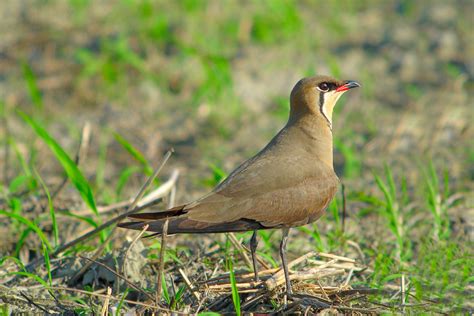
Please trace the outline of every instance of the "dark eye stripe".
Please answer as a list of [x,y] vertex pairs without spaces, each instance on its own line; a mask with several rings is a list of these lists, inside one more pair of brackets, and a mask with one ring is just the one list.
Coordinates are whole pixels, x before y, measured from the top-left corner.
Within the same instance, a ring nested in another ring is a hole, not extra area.
[[329,119],[328,119],[324,113],[323,107],[324,105],[324,92],[320,92],[319,95],[319,109],[321,114],[326,120],[328,124],[329,128],[331,128],[331,124]]

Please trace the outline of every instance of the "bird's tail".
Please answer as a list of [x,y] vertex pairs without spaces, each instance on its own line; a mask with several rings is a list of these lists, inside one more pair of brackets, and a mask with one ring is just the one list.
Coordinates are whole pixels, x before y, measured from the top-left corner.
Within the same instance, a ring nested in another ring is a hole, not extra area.
[[163,232],[163,227],[166,220],[168,220],[168,234],[189,233],[212,233],[235,232],[241,232],[267,228],[257,222],[252,220],[242,219],[230,222],[213,223],[196,221],[183,216],[186,212],[184,210],[184,206],[179,206],[166,211],[150,213],[143,213],[131,215],[128,217],[136,221],[123,223],[119,223],[118,226],[124,228],[138,230],[142,230],[148,224],[147,231],[154,232],[160,234]]

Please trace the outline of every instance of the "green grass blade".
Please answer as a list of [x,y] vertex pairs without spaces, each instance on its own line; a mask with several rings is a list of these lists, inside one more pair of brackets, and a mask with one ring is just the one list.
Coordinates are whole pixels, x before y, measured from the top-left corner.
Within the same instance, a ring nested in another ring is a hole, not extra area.
[[60,163],[71,181],[79,192],[84,201],[92,210],[97,216],[99,215],[97,209],[94,197],[90,185],[77,166],[64,150],[47,132],[47,131],[36,122],[25,114],[19,111],[20,116],[33,128],[37,135],[43,139]]
[[[396,187],[392,172],[390,168],[386,163],[385,165],[385,169],[387,181],[390,189],[390,194],[392,197],[396,197]],[[391,200],[394,201],[394,199]]]
[[153,169],[148,162],[142,153],[118,133],[114,133],[114,137],[131,156],[141,164],[144,170],[144,171],[147,175],[151,175],[153,171]]
[[115,316],[119,316],[123,314],[121,312],[123,305],[124,301],[127,296],[129,292],[129,289],[127,288],[122,295],[118,304],[116,310]]
[[93,219],[85,216],[78,215],[68,211],[63,211],[60,213],[70,217],[84,222],[95,228],[96,228],[100,225]]
[[[383,215],[388,219],[389,223],[389,227],[392,232],[398,240],[401,238],[400,231],[398,216],[398,211],[395,205],[395,196],[392,195],[392,189],[386,185],[384,181],[376,174],[374,172],[374,176],[377,185],[384,195],[385,199],[385,205],[382,209],[383,211]],[[389,178],[389,182],[391,181]]]
[[33,170],[33,171],[38,181],[42,187],[47,197],[49,211],[52,222],[52,226],[54,241],[54,246],[57,247],[59,243],[59,235],[55,212],[50,193],[46,185],[41,177],[38,172],[34,169]]
[[315,242],[315,246],[317,250],[317,251],[321,251],[325,252],[328,251],[327,246],[326,248],[325,244],[322,239],[317,226],[314,222],[312,225],[298,227],[298,230],[304,232],[309,235],[313,238]]
[[34,181],[34,179],[27,175],[21,174],[11,180],[8,186],[8,192],[12,194],[13,194],[20,191],[19,190],[26,187],[31,188],[32,186],[32,181]]
[[15,263],[21,270],[26,271],[26,269],[22,261],[15,257],[11,256],[5,256],[1,258],[0,259],[0,267],[8,260],[15,262]]
[[20,276],[24,276],[32,279],[36,281],[42,285],[47,288],[48,286],[47,282],[46,282],[37,275],[32,273],[20,271],[21,272],[13,272],[5,274],[8,276],[15,275]]
[[20,252],[26,241],[26,239],[32,231],[32,229],[28,228],[21,232],[21,234],[15,245],[15,249],[14,256],[18,257],[20,256]]
[[444,182],[443,198],[446,199],[449,197],[450,193],[450,180],[449,173],[448,169],[444,169],[443,174],[443,184]]
[[29,220],[19,215],[0,210],[0,215],[5,215],[3,216],[9,217],[18,221],[22,223],[32,229],[38,236],[48,249],[49,251],[53,250],[48,240],[40,228],[35,224]]
[[49,285],[52,286],[52,281],[51,266],[50,261],[49,252],[46,246],[43,243],[43,254],[48,277]]
[[374,177],[377,185],[384,195],[386,201],[385,205],[387,209],[390,213],[394,202],[389,190],[389,189],[386,185],[378,175],[374,174]]
[[34,105],[38,108],[43,108],[43,100],[41,92],[37,84],[36,76],[28,63],[24,62],[22,65],[23,72],[23,76],[26,82],[27,86],[28,92]]
[[260,251],[256,253],[261,257],[271,264],[272,267],[275,268],[279,267],[279,263],[275,261],[271,254],[265,253]]
[[13,149],[19,162],[22,169],[25,175],[31,179],[32,180],[28,183],[29,185],[29,189],[34,190],[32,189],[36,188],[36,183],[34,177],[33,177],[31,169],[26,160],[23,156],[20,149],[19,149],[17,144],[13,138],[10,138],[7,140],[9,145],[12,146]]
[[177,292],[176,292],[172,302],[171,307],[172,310],[177,309],[182,299],[185,292],[186,286],[183,285],[179,287]]
[[117,183],[115,191],[118,198],[121,194],[123,189],[127,183],[129,179],[133,174],[138,172],[142,170],[137,166],[131,166],[124,168],[120,174]]
[[229,265],[230,279],[232,290],[232,298],[236,314],[236,315],[240,316],[241,314],[240,301],[239,292],[238,294],[237,284],[233,268],[232,260],[229,260]]
[[340,220],[338,203],[337,198],[334,198],[330,203],[329,207],[328,208],[334,219],[336,223],[336,227],[339,228],[341,223]]
[[226,177],[226,174],[224,170],[223,170],[218,166],[214,164],[210,164],[209,167],[210,167],[212,172],[212,176],[206,179],[202,180],[202,182],[205,186],[212,187],[216,186],[223,179]]
[[164,273],[162,273],[162,290],[163,296],[165,299],[169,307],[171,300],[170,302],[170,297],[166,282],[166,279]]

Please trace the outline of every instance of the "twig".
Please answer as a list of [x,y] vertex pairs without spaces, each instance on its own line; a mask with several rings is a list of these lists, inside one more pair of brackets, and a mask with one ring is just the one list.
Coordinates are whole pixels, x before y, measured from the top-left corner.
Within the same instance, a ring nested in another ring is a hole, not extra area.
[[385,295],[389,294],[389,292],[385,290],[368,288],[357,288],[353,289],[338,291],[337,295],[342,297],[355,294],[360,294],[369,295],[376,294]]
[[132,203],[129,207],[128,209],[133,210],[134,210],[144,195],[146,191],[151,184],[155,179],[161,171],[164,166],[174,151],[174,149],[170,148],[165,155],[161,164],[147,180],[140,190]]
[[[264,269],[269,269],[270,267],[258,254],[257,252],[256,255],[256,259]],[[251,251],[246,245],[242,244],[241,243],[241,247],[248,253],[251,253]],[[259,274],[260,276],[260,272],[259,270]]]
[[311,306],[307,306],[304,312],[304,316],[305,316],[309,315],[310,309],[311,311]]
[[[169,179],[159,187],[151,192],[145,196],[139,201],[138,205],[146,204],[158,198],[162,198],[168,194],[173,187],[175,187],[177,180],[179,176],[179,171],[178,169],[174,169],[171,174]],[[166,161],[162,162],[165,163]]]
[[[61,287],[47,287],[47,289],[55,290],[59,290],[70,291],[79,293],[98,297],[105,298],[107,297],[107,295],[90,292],[83,290],[73,288]],[[128,303],[142,306],[147,307],[151,309],[156,309],[167,312],[172,312],[168,309],[157,306],[148,304],[141,302],[131,300],[123,299],[123,301]],[[122,301],[122,298],[118,298],[110,295],[109,299],[111,300],[118,301]],[[183,312],[173,311],[173,313],[184,315],[188,315],[188,313]]]
[[255,303],[257,302],[264,297],[268,295],[269,294],[264,291],[259,291],[261,292],[257,292],[252,298],[247,301],[246,301],[241,305],[241,309],[243,310],[249,308]]
[[[328,268],[323,270],[317,269],[312,269],[303,272],[297,271],[290,275],[290,280],[298,280],[300,281],[312,279],[317,279],[325,277],[330,276],[341,274],[345,272],[343,269]],[[284,275],[278,275],[276,279],[273,277],[265,282],[268,290],[272,290],[277,287],[285,283]]]
[[[335,268],[339,268],[347,270],[353,270],[356,272],[358,272],[364,270],[364,268],[362,267],[358,267],[354,266],[354,264],[346,262],[340,263],[333,263],[335,262],[331,263],[331,267]],[[314,264],[318,265],[320,266],[325,265],[329,262],[321,260],[308,259],[308,262]]]
[[330,301],[330,299],[325,290],[321,284],[321,282],[317,279],[316,281],[318,285],[326,300]]
[[198,301],[200,301],[201,300],[200,293],[194,289],[194,287],[191,283],[184,271],[180,268],[178,270],[182,277],[186,285],[193,295],[197,300]]
[[[274,288],[277,286],[275,282],[281,278],[282,277],[284,277],[284,273],[283,269],[280,268],[278,272],[275,273],[272,277],[265,281],[266,287],[270,289],[270,288]],[[290,269],[294,266],[308,259],[308,258],[317,255],[315,254],[317,253],[312,251],[288,263],[288,269]]]
[[[303,294],[295,293],[292,298],[298,298],[292,304],[293,307],[305,306],[307,305],[318,308],[326,308],[330,307],[332,303],[331,301],[327,301],[323,298],[306,294]],[[284,311],[287,312],[289,311]]]
[[[208,285],[211,284],[228,283],[229,281],[229,273],[225,273],[221,275],[207,280],[198,282],[198,284],[202,285],[204,284]],[[254,275],[254,273],[245,272],[243,273],[235,272],[236,277],[238,280],[249,279],[253,279]],[[279,271],[282,268],[273,268],[271,269],[263,270],[259,271],[259,276],[263,277],[263,276],[272,274]]]
[[122,266],[122,273],[126,278],[126,273],[125,268],[126,270],[126,264],[130,250],[131,250],[137,241],[147,230],[149,226],[149,224],[146,224],[140,232],[133,240],[128,247],[125,253]]
[[170,220],[166,219],[163,225],[162,233],[161,238],[160,261],[158,273],[157,285],[155,303],[158,307],[161,298],[162,278],[162,276],[164,268],[165,254],[167,235],[169,221]]
[[168,208],[169,209],[173,207],[174,207],[176,194],[176,185],[177,184],[173,185],[170,191],[169,197]]
[[[180,173],[178,169],[174,169],[171,174],[168,180],[162,184],[157,188],[149,193],[145,196],[138,202],[137,207],[142,208],[146,205],[152,204],[157,200],[162,198],[171,192],[171,191],[175,186]],[[115,203],[110,205],[102,206],[97,207],[98,213],[102,214],[106,214],[112,212],[117,211],[122,208],[127,208],[134,200],[134,198]],[[73,211],[74,214],[79,215],[85,215],[90,214],[90,210],[88,209],[77,211]]]
[[205,291],[203,297],[199,302],[198,306],[195,312],[195,315],[198,315],[200,310],[205,302],[208,298],[207,291]]
[[102,252],[115,233],[116,227],[114,227],[106,239],[99,247],[91,258],[91,261],[90,261],[83,266],[74,276],[68,283],[71,285],[75,284],[78,279],[88,270],[93,263],[102,253]]
[[350,311],[366,313],[366,314],[371,313],[377,313],[381,311],[379,309],[367,308],[361,308],[342,306],[334,306],[334,308],[339,310],[346,311]]
[[[232,284],[228,282],[227,283],[210,285],[208,287],[209,290],[215,290],[230,289],[232,288]],[[253,287],[253,282],[239,282],[241,283],[236,283],[236,285],[240,292],[240,289],[252,289],[256,291],[259,290]]]
[[332,265],[337,263],[338,260],[337,259],[333,259],[333,260],[327,262],[323,264],[316,268],[317,269],[323,269],[331,266],[332,268]]
[[[98,233],[104,229],[122,220],[128,216],[139,211],[145,208],[150,206],[148,205],[147,205],[143,207],[138,207],[120,215],[113,218],[96,228],[90,231],[70,242],[62,246],[55,251],[52,255],[54,257],[63,252],[69,248],[89,238]],[[157,202],[153,203],[154,204]]]
[[341,287],[341,288],[344,287],[348,286],[349,283],[351,278],[352,278],[354,270],[355,269],[351,269],[349,272],[349,273]]
[[317,256],[324,257],[332,259],[337,259],[339,261],[349,262],[353,263],[357,262],[353,259],[349,258],[335,255],[321,252],[319,252]]
[[50,312],[44,308],[37,304],[24,293],[22,292],[20,292],[20,295],[26,299],[29,303],[39,309],[46,314],[50,314]]
[[361,260],[364,260],[364,255],[359,245],[355,242],[351,240],[347,240],[346,242],[351,246],[355,248]]
[[[146,205],[149,205],[167,195],[175,186],[180,173],[178,169],[174,169],[171,174],[168,180],[162,184],[157,188],[142,198],[137,205],[137,206],[141,208]],[[121,201],[113,204],[104,206],[100,206],[97,208],[99,214],[106,214],[112,212],[117,211],[122,208],[127,208],[132,202],[133,204],[134,199],[129,199],[127,200]],[[72,211],[76,215],[85,215],[90,214],[90,210],[88,209],[77,211]]]
[[107,287],[107,295],[104,302],[101,312],[101,316],[108,316],[108,311],[110,298],[112,293],[112,291],[110,287]]
[[238,250],[245,262],[248,267],[252,267],[252,263],[247,254],[245,250],[242,246],[241,242],[239,242],[233,233],[229,233],[226,235],[228,235],[231,242]]

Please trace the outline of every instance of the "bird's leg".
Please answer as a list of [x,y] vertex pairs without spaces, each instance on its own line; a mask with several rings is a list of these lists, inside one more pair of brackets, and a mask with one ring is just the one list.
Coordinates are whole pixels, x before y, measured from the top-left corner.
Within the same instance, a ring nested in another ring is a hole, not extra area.
[[280,254],[285,277],[286,288],[287,298],[288,298],[292,295],[292,291],[291,286],[289,273],[286,255],[286,246],[289,232],[289,228],[284,228],[281,242],[280,247]]
[[250,240],[250,247],[252,259],[254,274],[255,283],[259,281],[257,264],[256,255],[256,251],[258,243],[257,236],[257,230],[254,230],[253,234]]

